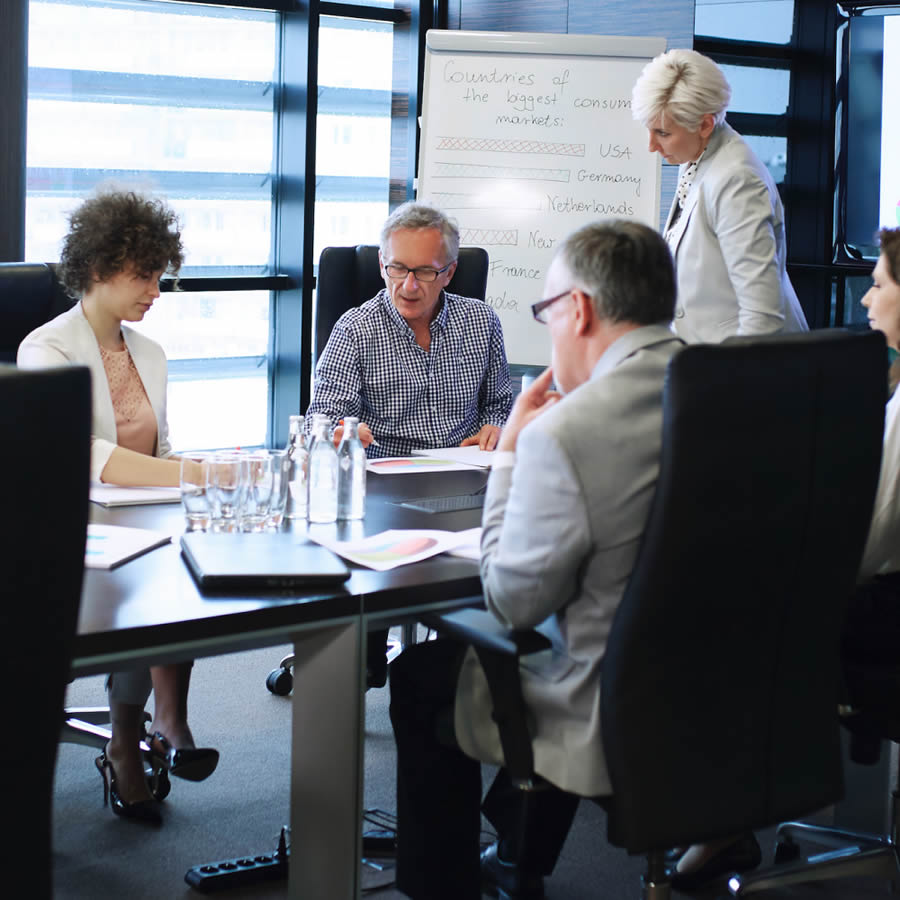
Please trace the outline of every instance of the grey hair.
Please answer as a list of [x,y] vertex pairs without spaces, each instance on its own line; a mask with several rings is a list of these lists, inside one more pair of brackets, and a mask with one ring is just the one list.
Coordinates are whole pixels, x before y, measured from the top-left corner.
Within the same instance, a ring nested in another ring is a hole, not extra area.
[[644,67],[632,90],[632,116],[647,128],[658,118],[662,121],[669,117],[682,127],[692,131],[698,131],[703,115],[712,114],[718,126],[723,122],[731,97],[731,88],[720,67],[712,60],[696,51],[685,49],[673,49],[657,56]]
[[380,249],[383,257],[387,259],[387,242],[394,231],[405,229],[436,229],[440,231],[445,252],[445,264],[454,261],[458,258],[460,238],[457,223],[438,208],[420,202],[410,201],[403,204],[393,211],[383,225],[380,236]]
[[674,313],[676,290],[674,267],[668,245],[658,232],[640,223],[630,220],[607,220],[584,226],[567,237],[560,246],[557,254],[573,280],[573,285],[590,296],[598,316],[613,323],[626,322],[642,325],[671,322]]

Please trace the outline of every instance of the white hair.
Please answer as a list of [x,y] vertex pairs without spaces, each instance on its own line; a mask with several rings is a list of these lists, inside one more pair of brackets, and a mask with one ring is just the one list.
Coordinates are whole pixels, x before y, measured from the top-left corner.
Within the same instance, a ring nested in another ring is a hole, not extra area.
[[696,51],[685,49],[673,49],[657,56],[644,67],[632,90],[632,116],[648,128],[655,120],[669,117],[682,127],[692,131],[699,130],[703,115],[712,114],[717,125],[722,124],[731,96],[731,88],[722,71],[714,61]]

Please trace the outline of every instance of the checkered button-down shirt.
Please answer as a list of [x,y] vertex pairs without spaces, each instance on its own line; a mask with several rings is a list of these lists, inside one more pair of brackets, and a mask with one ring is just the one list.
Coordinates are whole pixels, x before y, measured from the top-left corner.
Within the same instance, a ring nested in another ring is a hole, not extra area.
[[408,455],[413,450],[452,446],[479,432],[483,424],[504,425],[512,406],[512,393],[501,325],[496,313],[482,301],[443,292],[440,309],[430,325],[431,345],[427,352],[417,343],[413,332],[393,304],[386,290],[382,290],[376,297],[345,313],[337,322],[316,367],[313,399],[307,412],[307,422],[314,413],[326,413],[334,425],[346,416],[355,416],[369,425],[379,446],[368,447],[369,457]]

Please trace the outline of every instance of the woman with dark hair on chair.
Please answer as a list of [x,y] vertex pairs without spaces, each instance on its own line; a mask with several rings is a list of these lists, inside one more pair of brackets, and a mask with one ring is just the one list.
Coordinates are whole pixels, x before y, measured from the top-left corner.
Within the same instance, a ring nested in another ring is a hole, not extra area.
[[843,637],[843,652],[846,659],[896,665],[900,660],[900,392],[896,388],[900,363],[900,228],[879,231],[881,253],[872,274],[872,285],[861,301],[867,312],[870,326],[884,334],[887,343],[890,363],[889,382],[893,393],[887,405],[881,468],[872,521],[860,571],[861,582],[848,608]]
[[[60,260],[60,277],[67,291],[80,299],[72,308],[29,334],[19,347],[17,360],[20,367],[35,368],[72,364],[89,366],[92,377],[91,479],[122,485],[178,486],[180,479],[180,461],[172,455],[166,415],[167,365],[164,351],[157,343],[122,323],[141,321],[159,295],[159,280],[166,271],[176,275],[184,259],[176,215],[162,202],[129,191],[103,190],[85,201],[72,213]],[[191,780],[202,780],[211,774],[218,763],[218,750],[196,748],[187,720],[187,699],[192,662],[112,673],[108,680],[112,737],[96,762],[104,783],[104,801],[109,797],[114,814],[152,824],[162,824],[159,809],[147,783],[140,743],[144,735],[144,706],[152,689],[155,696],[155,713],[148,740],[155,768]]]

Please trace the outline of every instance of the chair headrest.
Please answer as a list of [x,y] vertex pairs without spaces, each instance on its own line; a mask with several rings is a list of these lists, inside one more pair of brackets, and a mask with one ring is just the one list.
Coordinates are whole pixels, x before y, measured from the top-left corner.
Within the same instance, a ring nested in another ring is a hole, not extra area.
[[71,307],[75,301],[66,294],[50,265],[41,263],[0,263],[0,361],[14,362],[19,344],[32,331]]

